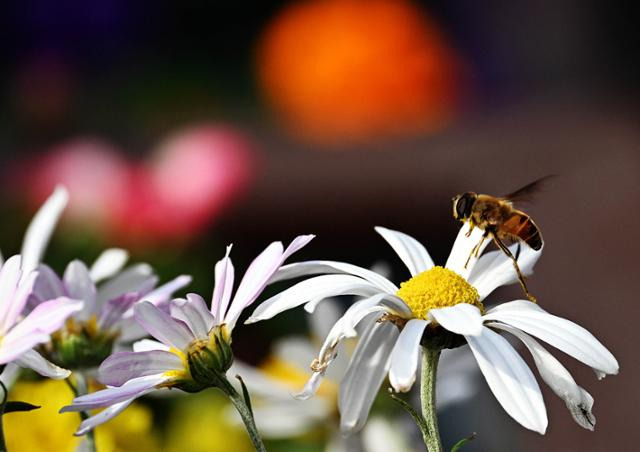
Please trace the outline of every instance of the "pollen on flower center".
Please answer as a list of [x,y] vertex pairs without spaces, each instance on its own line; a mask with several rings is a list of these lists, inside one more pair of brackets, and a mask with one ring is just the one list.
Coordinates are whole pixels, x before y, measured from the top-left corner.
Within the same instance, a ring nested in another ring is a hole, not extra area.
[[408,281],[401,283],[400,288],[396,294],[409,306],[416,318],[427,319],[427,314],[430,309],[447,307],[462,303],[472,304],[483,310],[483,306],[479,299],[478,291],[462,277],[451,270],[438,266],[432,268],[413,277]]

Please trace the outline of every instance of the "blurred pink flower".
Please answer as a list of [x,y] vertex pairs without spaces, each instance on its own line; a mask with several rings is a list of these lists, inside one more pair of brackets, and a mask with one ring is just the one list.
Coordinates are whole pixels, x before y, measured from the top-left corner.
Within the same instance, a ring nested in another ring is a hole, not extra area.
[[62,184],[67,188],[71,195],[67,213],[72,221],[103,231],[109,231],[115,220],[126,206],[131,177],[130,165],[119,150],[99,139],[90,137],[81,137],[55,146],[40,157],[25,163],[27,178],[26,190],[31,206],[39,206],[57,184]]
[[18,178],[19,189],[25,190],[31,204],[39,205],[56,184],[64,184],[70,192],[69,217],[74,223],[89,227],[102,233],[108,238],[134,247],[151,246],[160,240],[186,241],[203,231],[229,203],[240,195],[248,185],[252,176],[254,159],[249,141],[239,133],[228,127],[219,125],[202,125],[178,131],[161,143],[148,161],[133,162],[126,159],[121,151],[95,138],[79,138],[54,147],[43,156],[25,163],[23,169],[26,176]]
[[133,195],[128,205],[130,214],[124,216],[120,231],[137,241],[148,239],[185,239],[209,225],[225,206],[243,192],[250,180],[253,168],[253,158],[248,140],[232,129],[221,126],[203,125],[179,131],[161,143],[149,162],[136,168]]

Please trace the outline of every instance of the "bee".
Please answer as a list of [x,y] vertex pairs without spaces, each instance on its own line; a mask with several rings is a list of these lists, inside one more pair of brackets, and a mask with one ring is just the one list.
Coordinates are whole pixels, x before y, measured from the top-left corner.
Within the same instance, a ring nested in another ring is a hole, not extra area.
[[515,243],[524,243],[536,251],[541,249],[544,243],[540,230],[531,217],[524,212],[514,208],[513,203],[520,201],[530,200],[531,196],[540,189],[544,182],[554,176],[546,176],[531,183],[503,197],[495,197],[490,195],[467,192],[456,196],[452,199],[453,215],[456,220],[470,223],[470,228],[467,234],[468,237],[476,226],[484,231],[480,241],[473,247],[465,265],[465,269],[474,253],[477,258],[482,245],[486,239],[490,237],[499,249],[507,255],[512,261],[520,283],[528,299],[535,302],[535,298],[528,290],[525,278],[522,274],[517,262],[518,256],[514,256],[504,241]]

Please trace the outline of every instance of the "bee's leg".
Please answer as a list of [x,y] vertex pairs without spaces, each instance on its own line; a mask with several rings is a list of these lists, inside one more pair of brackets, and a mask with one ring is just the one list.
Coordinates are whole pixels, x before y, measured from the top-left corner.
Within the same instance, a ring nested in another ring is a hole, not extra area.
[[490,232],[490,231],[486,230],[483,234],[480,240],[472,249],[465,264],[464,268],[466,269],[469,263],[471,258],[475,255],[475,257],[478,257],[478,254],[485,239],[489,236]]
[[530,293],[527,287],[524,275],[523,276],[516,259],[509,249],[494,233],[493,235],[493,239],[496,244],[512,261],[518,277],[520,284],[528,299],[533,302],[536,302],[536,298]]
[[471,220],[469,220],[469,230],[465,235],[465,237],[470,237],[470,236],[472,232],[475,227],[475,225],[473,221]]

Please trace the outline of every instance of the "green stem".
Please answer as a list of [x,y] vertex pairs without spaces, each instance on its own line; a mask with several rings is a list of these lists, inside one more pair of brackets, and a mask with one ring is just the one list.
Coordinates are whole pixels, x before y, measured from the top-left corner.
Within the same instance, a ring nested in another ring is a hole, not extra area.
[[3,427],[3,419],[4,411],[7,400],[8,395],[8,391],[4,383],[0,380],[0,385],[3,391],[3,396],[2,401],[0,405],[0,452],[7,452],[7,447],[5,441]]
[[244,397],[236,391],[234,387],[228,381],[224,375],[216,381],[216,386],[226,394],[229,398],[240,415],[254,447],[257,452],[266,452],[266,449],[261,438],[256,426],[251,409],[245,401]]
[[426,426],[427,434],[423,436],[425,443],[429,452],[442,452],[443,450],[438,427],[436,408],[436,384],[437,368],[441,350],[440,348],[423,347],[421,386],[421,395],[422,415]]
[[[87,380],[84,375],[80,372],[75,372],[74,374],[76,381],[76,385],[73,384],[69,378],[65,380],[67,384],[71,389],[75,397],[76,397],[88,394],[88,387]],[[93,429],[86,434],[86,449],[90,452],[97,452],[95,441],[95,437]],[[86,411],[80,411],[79,414],[82,421],[86,420],[90,417],[90,413]]]

